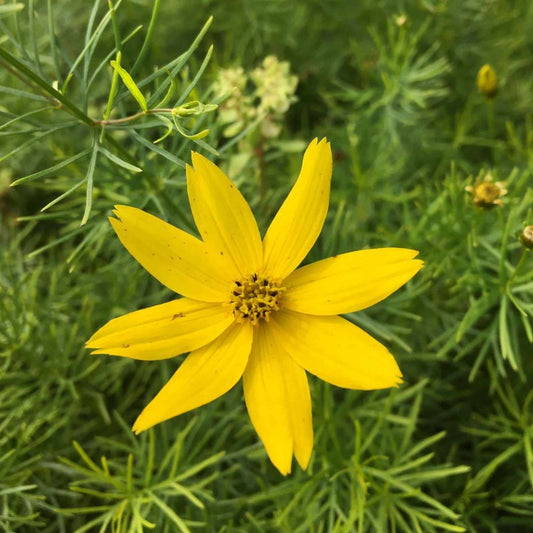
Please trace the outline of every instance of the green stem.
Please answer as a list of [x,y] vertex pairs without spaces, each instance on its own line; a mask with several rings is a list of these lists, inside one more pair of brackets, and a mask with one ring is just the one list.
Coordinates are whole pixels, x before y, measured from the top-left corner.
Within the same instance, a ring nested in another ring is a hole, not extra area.
[[[495,141],[495,118],[494,105],[494,101],[491,99],[487,104],[488,108],[488,112],[487,114],[488,118],[488,122],[489,134],[491,141]],[[491,149],[491,153],[492,163],[495,164],[495,152],[494,143],[492,143]]]
[[47,0],[47,11],[48,27],[50,42],[51,52],[55,69],[55,73],[59,86],[61,83],[61,69],[58,54],[56,42],[56,38],[54,30],[54,17],[52,4],[52,0]]
[[[511,225],[512,219],[512,211],[507,218],[502,235],[500,250],[499,271],[499,276],[502,283],[505,279],[505,268],[506,252]],[[498,215],[501,220],[503,216],[502,212],[503,211],[499,210]]]
[[108,5],[112,23],[115,42],[115,46],[118,52],[122,52],[122,45],[120,36],[119,27],[116,18],[116,10],[113,4],[112,0],[108,0]]
[[143,116],[150,114],[173,114],[174,108],[154,108],[152,109],[148,109],[145,111],[141,111],[135,114],[130,116],[117,119],[111,119],[93,120],[93,125],[110,125],[123,124],[137,119]]
[[529,255],[530,251],[526,249],[523,249],[522,252],[521,256],[513,273],[508,282],[508,286],[511,286],[512,283],[518,274],[519,271],[525,263]]

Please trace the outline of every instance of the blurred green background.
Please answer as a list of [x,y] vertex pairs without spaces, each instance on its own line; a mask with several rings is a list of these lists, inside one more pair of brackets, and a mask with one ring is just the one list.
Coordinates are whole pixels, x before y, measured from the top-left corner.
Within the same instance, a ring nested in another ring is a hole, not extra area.
[[[533,4],[522,0],[318,1],[313,0],[145,1],[33,1],[0,3],[0,530],[8,532],[163,532],[186,531],[241,532],[422,532],[445,531],[504,532],[533,531],[533,332],[533,259],[518,237],[533,220]],[[392,246],[418,249],[426,267],[415,279],[383,303],[347,317],[384,343],[398,359],[406,383],[394,391],[360,392],[337,389],[311,377],[315,446],[310,466],[283,479],[270,463],[247,417],[240,385],[212,404],[162,424],[136,438],[129,429],[137,415],[172,374],[181,359],[150,363],[88,354],[83,344],[96,329],[115,316],[172,299],[172,294],[144,271],[119,243],[107,220],[116,202],[142,208],[190,232],[196,232],[186,198],[184,166],[194,148],[217,162],[243,191],[264,231],[295,180],[305,146],[313,137],[329,137],[334,153],[331,205],[323,232],[306,262],[358,248]],[[497,93],[489,97],[476,75],[488,63],[497,75]],[[134,96],[110,64],[121,51],[120,64],[132,77],[143,96]]]

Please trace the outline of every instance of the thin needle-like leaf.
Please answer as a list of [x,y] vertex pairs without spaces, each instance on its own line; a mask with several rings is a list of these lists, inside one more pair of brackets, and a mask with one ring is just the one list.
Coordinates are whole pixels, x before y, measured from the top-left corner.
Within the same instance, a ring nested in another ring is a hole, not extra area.
[[135,130],[131,130],[130,132],[133,138],[140,144],[146,147],[150,150],[160,155],[178,165],[182,168],[186,166],[184,161],[178,158],[171,153],[147,140],[136,132]]
[[89,217],[92,205],[92,199],[93,183],[94,173],[98,152],[98,142],[96,138],[94,140],[94,145],[92,149],[92,153],[87,172],[86,177],[87,190],[86,191],[86,201],[84,214],[81,222],[80,226],[84,226],[86,223]]
[[197,84],[200,78],[208,65],[212,55],[214,48],[212,44],[209,48],[203,61],[195,76],[191,82],[183,92],[174,107],[179,107],[186,99]]
[[44,177],[48,176],[55,173],[59,170],[84,157],[90,153],[92,149],[87,149],[83,151],[48,168],[18,179],[12,182],[10,186],[16,186],[22,183],[35,180]]
[[159,12],[160,0],[155,0],[153,5],[152,12],[145,39],[144,40],[141,48],[131,70],[131,74],[135,72],[141,63],[147,51],[151,41],[154,28],[158,13]]
[[98,150],[103,155],[111,161],[121,167],[136,173],[144,171],[140,167],[133,165],[125,161],[109,151],[101,146],[100,146]]

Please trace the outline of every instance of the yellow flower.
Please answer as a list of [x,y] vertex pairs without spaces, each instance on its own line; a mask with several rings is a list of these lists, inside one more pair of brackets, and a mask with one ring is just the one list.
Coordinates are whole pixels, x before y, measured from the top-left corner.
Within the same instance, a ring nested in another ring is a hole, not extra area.
[[242,378],[246,405],[253,424],[273,464],[284,475],[290,472],[293,453],[303,469],[309,464],[313,443],[310,394],[306,371],[338,387],[368,390],[398,386],[402,375],[390,351],[350,321],[335,315],[364,309],[379,302],[403,285],[423,266],[415,251],[401,248],[371,249],[346,253],[297,268],[319,236],[328,209],[332,163],[331,147],[327,141],[314,139],[306,150],[298,179],[262,240],[254,216],[241,193],[218,167],[196,152],[192,154],[193,167],[187,166],[187,188],[192,211],[201,240],[139,209],[118,205],[110,221],[124,246],[147,271],[183,298],[121,316],[107,323],[86,342],[93,352],[153,361],[191,352],[173,376],[138,417],[132,429],[137,433],[209,402],[230,390]]
[[480,93],[492,99],[496,94],[498,89],[498,79],[495,71],[489,64],[485,64],[479,71],[477,75],[477,86]]

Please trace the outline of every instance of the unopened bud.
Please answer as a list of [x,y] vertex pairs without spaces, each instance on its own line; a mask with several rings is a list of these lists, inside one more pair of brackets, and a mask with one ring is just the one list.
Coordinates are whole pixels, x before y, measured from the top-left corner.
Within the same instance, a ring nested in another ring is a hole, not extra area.
[[521,233],[519,238],[521,243],[525,248],[529,250],[533,250],[533,225],[529,225],[525,227],[524,228]]
[[498,80],[495,70],[488,64],[483,65],[477,75],[477,86],[480,93],[489,98],[493,98],[496,94],[498,89]]
[[401,14],[395,17],[395,22],[398,27],[402,27],[406,25],[408,21],[407,15],[403,14]]

